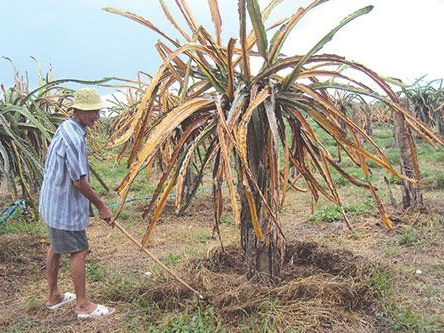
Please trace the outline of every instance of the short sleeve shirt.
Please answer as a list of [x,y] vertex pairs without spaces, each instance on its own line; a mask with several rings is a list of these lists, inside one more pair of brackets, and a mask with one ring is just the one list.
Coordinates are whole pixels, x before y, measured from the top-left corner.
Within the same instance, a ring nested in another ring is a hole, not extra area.
[[39,211],[48,226],[56,229],[72,231],[80,231],[87,228],[89,217],[89,201],[74,185],[74,181],[79,180],[83,176],[88,176],[89,171],[88,166],[86,136],[86,129],[71,118],[62,123],[56,131],[51,142],[45,159],[44,176],[43,182],[40,193],[39,206]]

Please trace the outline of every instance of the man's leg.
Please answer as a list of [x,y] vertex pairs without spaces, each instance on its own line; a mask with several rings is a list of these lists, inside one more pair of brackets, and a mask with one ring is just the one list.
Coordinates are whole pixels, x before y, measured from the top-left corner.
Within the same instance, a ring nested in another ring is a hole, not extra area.
[[96,305],[87,299],[86,295],[86,291],[85,270],[86,257],[89,251],[88,249],[82,251],[71,254],[70,261],[71,272],[75,290],[77,303],[75,308],[76,313],[90,313],[96,309]]
[[52,245],[49,246],[46,257],[46,262],[47,278],[49,290],[48,299],[46,303],[47,306],[53,305],[59,303],[62,299],[62,297],[58,290],[58,284],[57,286],[58,277],[58,273],[60,265],[60,261],[61,255],[52,251]]

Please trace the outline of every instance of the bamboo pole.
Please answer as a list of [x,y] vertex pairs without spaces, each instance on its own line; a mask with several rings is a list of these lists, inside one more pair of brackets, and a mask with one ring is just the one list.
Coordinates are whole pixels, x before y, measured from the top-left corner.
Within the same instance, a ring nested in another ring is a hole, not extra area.
[[119,224],[114,220],[114,222],[110,224],[115,226],[141,250],[172,276],[179,282],[188,289],[194,293],[202,300],[205,298],[199,293],[199,292],[194,289],[171,270],[158,259],[142,246],[142,244],[137,241],[124,227]]
[[93,169],[91,165],[89,163],[89,169],[99,182],[104,188],[108,194],[110,192],[109,188],[97,172]]

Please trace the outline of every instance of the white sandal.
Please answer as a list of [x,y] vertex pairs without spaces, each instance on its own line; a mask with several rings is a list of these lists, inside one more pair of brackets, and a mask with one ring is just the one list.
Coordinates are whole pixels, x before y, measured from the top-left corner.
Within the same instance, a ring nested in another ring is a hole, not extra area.
[[106,307],[106,306],[99,304],[97,304],[97,306],[95,310],[88,314],[77,314],[78,319],[83,319],[96,318],[110,315],[115,312],[115,309]]
[[47,304],[46,308],[50,310],[54,310],[57,309],[63,305],[73,301],[76,299],[76,295],[72,293],[68,292],[67,292],[63,294],[62,299],[60,302],[53,305],[48,306]]

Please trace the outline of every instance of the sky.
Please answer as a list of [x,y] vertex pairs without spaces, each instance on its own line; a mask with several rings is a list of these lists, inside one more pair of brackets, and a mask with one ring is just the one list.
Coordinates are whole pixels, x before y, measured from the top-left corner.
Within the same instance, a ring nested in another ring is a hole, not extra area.
[[[0,82],[7,86],[12,85],[14,72],[12,65],[1,57],[9,57],[21,74],[28,72],[32,87],[37,83],[36,64],[30,57],[35,56],[45,74],[52,64],[54,79],[70,78],[92,80],[113,76],[136,80],[138,71],[154,74],[161,61],[155,50],[154,43],[161,37],[146,27],[126,18],[103,11],[102,7],[112,7],[133,12],[148,19],[170,36],[181,39],[179,34],[165,17],[158,0],[0,0]],[[340,30],[333,39],[320,53],[334,53],[363,64],[383,76],[398,77],[408,84],[425,75],[427,81],[444,78],[444,67],[442,63],[444,44],[441,37],[441,17],[444,12],[444,0],[330,0],[314,9],[301,20],[289,37],[282,51],[287,55],[303,54],[345,17],[356,10],[371,4],[375,7],[369,14],[359,17]],[[225,45],[230,36],[238,37],[237,0],[219,0],[222,19],[223,38]],[[265,25],[270,25],[279,19],[291,16],[300,7],[304,7],[311,1],[303,0],[283,0]],[[197,21],[207,28],[210,32],[214,31],[207,0],[188,0]],[[185,27],[173,0],[165,0],[176,19]],[[262,9],[267,4],[268,0],[258,0]],[[105,94],[111,93],[113,89],[99,88]]]

